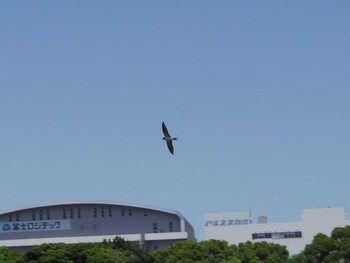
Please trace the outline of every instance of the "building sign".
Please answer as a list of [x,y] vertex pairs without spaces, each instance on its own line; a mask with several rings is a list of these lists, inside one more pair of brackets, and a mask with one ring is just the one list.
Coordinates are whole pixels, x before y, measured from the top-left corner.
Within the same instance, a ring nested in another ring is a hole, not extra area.
[[44,221],[34,221],[12,222],[8,222],[0,223],[0,233],[11,233],[18,232],[39,231],[52,231],[63,230],[67,230],[71,229],[70,220],[46,220]]
[[252,223],[251,219],[227,219],[225,220],[206,220],[205,223],[205,227],[209,227],[226,226],[240,225],[244,225],[251,224]]

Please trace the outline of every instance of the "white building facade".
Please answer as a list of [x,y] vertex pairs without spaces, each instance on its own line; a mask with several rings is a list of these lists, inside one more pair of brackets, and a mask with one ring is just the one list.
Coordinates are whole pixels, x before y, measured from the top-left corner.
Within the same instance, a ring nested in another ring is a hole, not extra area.
[[267,218],[263,216],[259,217],[258,223],[252,223],[252,218],[248,212],[232,213],[204,214],[205,223],[204,234],[206,240],[212,239],[225,240],[229,243],[238,245],[240,243],[248,241],[255,242],[259,242],[264,241],[282,245],[286,247],[291,255],[300,253],[304,249],[306,245],[311,243],[315,235],[319,233],[330,235],[332,231],[335,227],[343,227],[350,224],[350,220],[345,220],[345,212],[344,208],[321,208],[317,209],[304,209],[302,212],[302,220],[298,222],[276,223],[267,223]]
[[173,210],[153,207],[154,206],[141,205],[119,202],[102,202],[91,201],[83,202],[58,203],[25,207],[18,209],[10,210],[0,213],[0,247],[5,246],[20,250],[29,250],[32,246],[47,243],[77,243],[86,242],[101,243],[105,240],[112,240],[117,236],[121,237],[128,241],[132,241],[139,242],[144,249],[151,251],[158,249],[164,249],[176,242],[189,239],[195,240],[193,227],[189,223],[179,212]]

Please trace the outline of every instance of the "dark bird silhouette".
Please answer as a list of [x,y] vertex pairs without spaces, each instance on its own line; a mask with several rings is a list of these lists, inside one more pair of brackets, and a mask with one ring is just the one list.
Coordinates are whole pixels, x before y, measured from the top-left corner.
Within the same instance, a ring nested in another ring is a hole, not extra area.
[[166,126],[164,122],[162,122],[162,129],[164,136],[162,139],[166,141],[168,148],[171,154],[174,154],[174,149],[172,141],[178,139],[175,137],[171,137]]

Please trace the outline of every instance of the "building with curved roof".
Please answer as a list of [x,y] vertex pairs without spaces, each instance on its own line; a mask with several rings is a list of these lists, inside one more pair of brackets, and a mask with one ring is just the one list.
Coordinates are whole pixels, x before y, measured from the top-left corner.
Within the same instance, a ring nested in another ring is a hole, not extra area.
[[158,249],[164,249],[176,242],[189,239],[195,240],[194,232],[193,228],[187,220],[178,212],[173,210],[153,207],[154,206],[132,204],[123,202],[79,201],[78,202],[60,203],[55,203],[24,207],[17,209],[0,212],[0,245],[23,250],[39,244],[48,243],[74,243],[89,242],[100,243],[104,240],[111,240],[118,236],[126,240],[139,242],[144,249],[151,251]]

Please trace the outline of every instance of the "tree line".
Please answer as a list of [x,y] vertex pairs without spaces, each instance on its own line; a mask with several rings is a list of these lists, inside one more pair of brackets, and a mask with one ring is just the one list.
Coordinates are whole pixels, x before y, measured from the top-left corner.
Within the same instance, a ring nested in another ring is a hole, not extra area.
[[317,234],[313,239],[312,243],[306,246],[302,252],[296,255],[290,256],[285,246],[264,242],[253,243],[249,241],[238,245],[229,245],[226,241],[216,240],[212,240],[197,242],[189,240],[176,243],[167,249],[148,252],[140,248],[138,243],[132,242],[128,242],[118,237],[111,241],[105,241],[100,244],[89,243],[71,244],[46,244],[35,246],[26,253],[21,253],[5,247],[0,247],[0,263],[115,263],[190,263],[194,262],[203,263],[300,263],[350,263],[350,226],[338,227],[333,230],[330,236],[322,234]]

